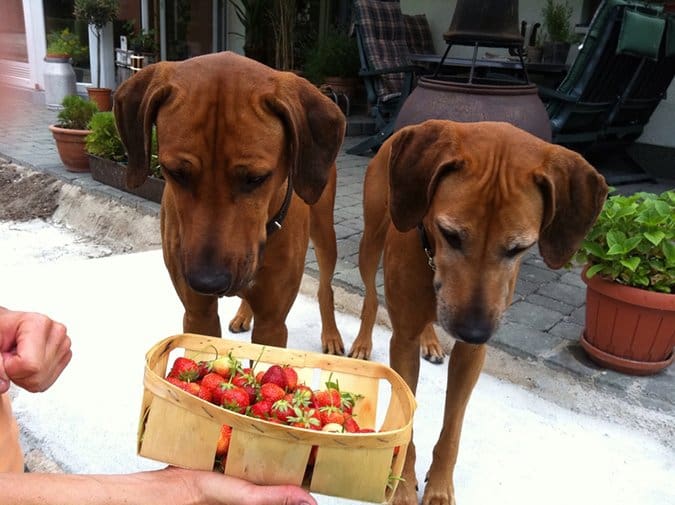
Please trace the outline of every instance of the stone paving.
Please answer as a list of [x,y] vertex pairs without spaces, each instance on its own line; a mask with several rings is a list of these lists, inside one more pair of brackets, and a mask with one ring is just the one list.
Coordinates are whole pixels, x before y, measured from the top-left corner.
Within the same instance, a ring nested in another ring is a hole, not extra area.
[[[547,268],[535,250],[527,255],[522,266],[513,303],[505,315],[502,326],[489,344],[525,360],[541,363],[558,371],[563,371],[582,381],[645,407],[671,413],[675,412],[675,367],[649,377],[634,377],[599,368],[590,362],[577,341],[583,329],[585,290],[577,269],[553,271]],[[47,172],[90,191],[100,193],[134,207],[143,213],[158,213],[159,205],[95,182],[89,174],[76,174],[66,171],[60,162],[50,133],[46,127],[55,121],[56,113],[18,96],[12,103],[14,114],[13,120],[0,125],[0,155],[26,166]],[[359,137],[348,137],[338,159],[338,189],[335,207],[335,223],[339,257],[334,282],[351,292],[362,294],[363,290],[358,270],[358,249],[362,228],[362,181],[369,158],[345,154],[345,150],[359,141]],[[648,181],[617,188],[622,192],[644,190],[657,192],[675,186],[673,181]],[[316,274],[317,266],[314,254],[310,249],[307,256],[307,271],[312,275]],[[380,273],[378,283],[381,293],[382,277]]]

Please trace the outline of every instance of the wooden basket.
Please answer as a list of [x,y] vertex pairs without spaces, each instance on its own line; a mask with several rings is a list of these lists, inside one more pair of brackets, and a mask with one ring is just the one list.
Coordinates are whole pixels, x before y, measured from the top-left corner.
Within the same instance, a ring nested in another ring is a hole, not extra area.
[[[260,484],[296,484],[317,493],[377,503],[388,502],[393,495],[401,473],[412,431],[413,414],[416,406],[413,394],[400,376],[391,369],[379,363],[259,345],[192,334],[180,334],[162,340],[149,350],[146,356],[143,402],[140,417],[137,452],[141,456],[186,468],[205,470],[213,470],[216,448],[222,424],[232,426],[232,435],[224,473]],[[208,359],[229,353],[241,360],[260,360],[256,370],[263,370],[272,364],[288,364],[297,370],[300,383],[304,382],[315,390],[321,388],[329,378],[337,380],[342,390],[364,395],[353,410],[360,427],[379,430],[373,433],[330,433],[303,429],[272,423],[229,411],[196,397],[165,381],[170,353],[176,349],[177,353],[199,359]],[[376,426],[378,401],[387,396],[389,400],[381,426]],[[318,447],[313,469],[308,473],[308,462],[313,445]],[[381,385],[388,387],[378,399]]]

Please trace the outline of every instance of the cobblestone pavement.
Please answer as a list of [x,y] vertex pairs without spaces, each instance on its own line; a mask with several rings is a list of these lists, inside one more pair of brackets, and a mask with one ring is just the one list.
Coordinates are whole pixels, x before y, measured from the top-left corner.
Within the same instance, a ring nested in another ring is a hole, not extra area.
[[[528,254],[523,262],[513,303],[504,318],[502,326],[491,341],[491,345],[525,360],[541,363],[557,371],[563,371],[582,381],[644,407],[670,413],[675,412],[675,367],[649,377],[634,377],[599,368],[590,362],[578,342],[583,327],[585,287],[580,278],[578,270],[549,270],[536,251]],[[133,207],[144,213],[158,213],[159,205],[95,182],[89,174],[76,174],[66,171],[60,162],[47,125],[55,123],[56,113],[19,97],[13,101],[14,119],[0,125],[0,155],[31,168],[47,172],[89,191],[101,193]],[[359,141],[359,137],[348,137],[338,159],[338,189],[335,208],[335,224],[339,256],[334,282],[351,292],[362,294],[362,286],[357,266],[359,241],[362,229],[362,181],[369,158],[345,154],[345,149]],[[618,187],[619,192],[630,192],[643,190],[659,192],[674,186],[673,181],[646,181]],[[312,250],[307,254],[307,272],[316,275],[317,264]],[[381,293],[382,277],[380,273],[378,283]]]

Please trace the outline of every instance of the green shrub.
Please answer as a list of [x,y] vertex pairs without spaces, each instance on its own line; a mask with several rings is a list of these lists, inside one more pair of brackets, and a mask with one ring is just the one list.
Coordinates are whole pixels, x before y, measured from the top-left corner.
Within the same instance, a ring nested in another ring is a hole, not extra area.
[[98,110],[96,104],[78,95],[67,95],[63,100],[61,104],[63,108],[59,112],[57,118],[57,126],[63,128],[84,130],[93,116]]
[[109,111],[104,112],[97,112],[91,119],[89,126],[91,132],[86,139],[86,149],[88,153],[103,158],[109,159],[120,162],[126,160],[126,153],[117,129],[113,113]]
[[311,81],[317,83],[321,83],[325,77],[357,77],[360,67],[360,62],[356,40],[341,32],[334,30],[328,33],[323,41],[320,41],[316,47],[308,52],[304,70]]
[[582,246],[575,256],[575,262],[589,265],[587,277],[598,275],[625,285],[648,290],[669,293],[675,292],[675,190],[670,190],[659,195],[642,192],[630,196],[612,195],[606,202],[595,224],[583,242]]
[[545,5],[542,10],[543,22],[546,33],[546,38],[552,42],[571,42],[574,37],[574,34],[571,21],[573,9],[568,3],[567,0],[563,3],[555,0],[547,0]]
[[[86,139],[86,148],[87,152],[93,155],[118,162],[126,163],[127,157],[125,149],[120,137],[116,124],[113,112],[108,111],[104,112],[96,112],[89,123],[89,128],[91,132]],[[162,178],[160,166],[158,160],[158,148],[156,131],[153,127],[152,136],[151,171],[152,175],[156,177]]]
[[87,55],[87,47],[81,44],[78,36],[74,34],[67,28],[66,28],[59,32],[57,31],[50,32],[47,36],[47,55],[67,55],[75,61],[82,61]]

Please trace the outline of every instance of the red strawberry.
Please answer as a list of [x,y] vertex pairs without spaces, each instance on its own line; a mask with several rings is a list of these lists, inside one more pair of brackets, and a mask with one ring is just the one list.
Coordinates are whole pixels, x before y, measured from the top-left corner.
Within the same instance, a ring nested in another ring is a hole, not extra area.
[[265,372],[263,371],[258,371],[256,375],[256,382],[260,384],[262,383],[262,379],[264,375]]
[[175,360],[175,361],[171,370],[168,376],[177,378],[183,381],[190,382],[196,381],[199,377],[199,368],[196,362],[190,358],[180,357]]
[[213,390],[207,388],[202,385],[199,385],[199,390],[196,395],[197,396],[201,399],[202,399],[208,402],[212,402],[213,394]]
[[248,411],[249,415],[256,418],[267,420],[271,417],[272,402],[265,400],[261,400],[251,405]]
[[338,407],[341,405],[341,397],[339,391],[333,388],[325,390],[315,391],[313,397],[314,406],[318,408],[329,406]]
[[223,408],[242,414],[249,405],[249,395],[243,388],[236,386],[231,387],[233,388],[225,389],[222,394],[222,404]]
[[264,383],[260,388],[260,393],[259,395],[261,399],[269,401],[273,403],[280,399],[284,398],[285,394],[284,390],[275,384],[273,383]]
[[197,362],[199,373],[199,377],[200,379],[212,371],[212,361],[206,361],[202,360]]
[[341,407],[344,412],[350,414],[352,413],[353,408],[358,400],[362,399],[363,397],[362,395],[349,392],[340,392],[341,400]]
[[222,405],[225,393],[227,391],[235,387],[232,383],[223,381],[217,386],[212,390],[212,403],[218,405]]
[[226,382],[224,378],[220,375],[214,372],[207,373],[202,379],[201,382],[201,386],[212,391],[220,385],[221,383]]
[[273,383],[285,390],[288,384],[285,374],[281,366],[277,365],[272,365],[265,373],[262,378],[261,384],[269,383]]
[[216,453],[216,457],[222,457],[227,454],[229,447],[231,437],[232,429],[231,427],[226,425],[222,425],[219,439],[217,445]]
[[294,406],[305,407],[312,406],[312,398],[313,392],[308,386],[304,385],[298,385],[293,393],[293,400],[292,402]]
[[356,433],[360,432],[360,428],[358,424],[352,416],[345,416],[345,420],[344,421],[343,426],[346,432],[352,433]]
[[211,371],[217,373],[227,379],[229,379],[233,375],[239,370],[241,369],[241,365],[238,359],[234,357],[230,354],[226,356],[219,357],[211,361]]
[[292,426],[306,429],[321,430],[321,423],[317,416],[317,413],[315,409],[303,409],[296,407],[293,409],[294,415],[287,418],[287,422]]
[[333,423],[341,425],[345,422],[345,415],[339,407],[329,406],[319,408],[319,416],[323,425]]
[[291,404],[291,402],[284,398],[275,402],[272,406],[272,414],[280,421],[286,423],[289,417],[294,415],[294,408]]
[[249,403],[253,403],[256,401],[259,387],[252,370],[249,367],[240,371],[237,375],[232,378],[232,383],[246,390],[249,395]]
[[287,384],[286,388],[289,392],[293,392],[296,388],[298,383],[298,375],[296,370],[288,365],[285,365],[281,368],[285,375]]

